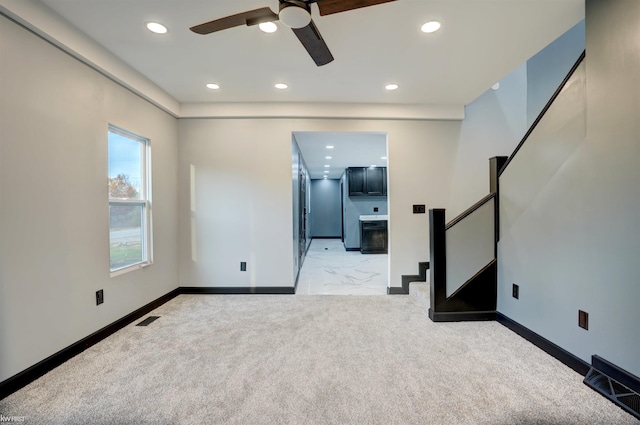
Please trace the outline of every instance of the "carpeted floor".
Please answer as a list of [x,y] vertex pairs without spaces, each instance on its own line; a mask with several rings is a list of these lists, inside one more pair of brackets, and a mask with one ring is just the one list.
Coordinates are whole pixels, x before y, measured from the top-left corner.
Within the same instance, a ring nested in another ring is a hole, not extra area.
[[181,295],[150,314],[162,316],[147,327],[129,326],[82,353],[25,388],[0,401],[0,415],[25,416],[25,424],[378,424],[605,425],[639,424],[637,420],[581,383],[582,377],[496,322],[433,324],[422,308],[409,296],[241,296]]

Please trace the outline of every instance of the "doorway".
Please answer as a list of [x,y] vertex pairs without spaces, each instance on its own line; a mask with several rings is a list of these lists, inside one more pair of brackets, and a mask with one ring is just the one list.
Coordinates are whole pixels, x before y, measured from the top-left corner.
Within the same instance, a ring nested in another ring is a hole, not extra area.
[[[388,207],[387,134],[379,132],[292,132],[294,168],[297,172],[294,178],[294,226],[296,246],[296,293],[306,292],[312,286],[312,293],[350,293],[385,294],[389,281],[389,254],[361,254],[360,237],[361,219],[374,215],[383,220],[388,220]],[[384,185],[386,192],[362,196],[349,196],[348,168],[383,168],[385,177]],[[301,289],[300,278],[305,279]],[[304,242],[302,236],[308,237]]]

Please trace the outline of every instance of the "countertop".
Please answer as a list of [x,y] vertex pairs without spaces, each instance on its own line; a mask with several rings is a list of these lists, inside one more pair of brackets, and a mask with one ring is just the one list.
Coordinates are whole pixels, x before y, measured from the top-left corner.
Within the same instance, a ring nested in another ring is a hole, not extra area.
[[388,219],[388,215],[360,215],[359,218],[360,221],[387,221]]

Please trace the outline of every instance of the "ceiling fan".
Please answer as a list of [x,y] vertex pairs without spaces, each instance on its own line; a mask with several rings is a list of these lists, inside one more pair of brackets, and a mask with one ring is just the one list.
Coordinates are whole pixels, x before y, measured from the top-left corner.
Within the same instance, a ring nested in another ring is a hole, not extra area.
[[265,7],[229,16],[191,27],[190,30],[196,33],[204,35],[237,26],[244,25],[251,26],[266,22],[280,21],[286,26],[291,28],[316,64],[320,66],[330,63],[334,59],[329,49],[311,18],[311,3],[317,3],[321,16],[342,12],[389,2],[397,0],[279,0],[279,14],[274,13],[269,7]]

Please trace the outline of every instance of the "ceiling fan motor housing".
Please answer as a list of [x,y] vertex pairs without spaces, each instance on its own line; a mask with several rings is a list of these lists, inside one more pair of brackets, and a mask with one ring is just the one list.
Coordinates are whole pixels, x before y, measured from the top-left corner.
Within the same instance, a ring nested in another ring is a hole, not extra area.
[[310,6],[303,2],[294,0],[280,1],[279,15],[278,18],[285,26],[295,29],[306,27],[311,21],[311,13]]

